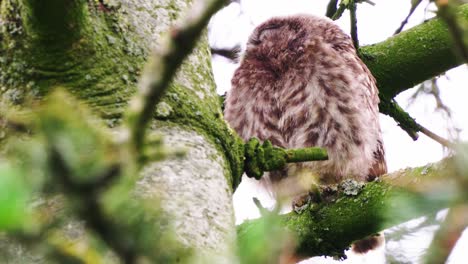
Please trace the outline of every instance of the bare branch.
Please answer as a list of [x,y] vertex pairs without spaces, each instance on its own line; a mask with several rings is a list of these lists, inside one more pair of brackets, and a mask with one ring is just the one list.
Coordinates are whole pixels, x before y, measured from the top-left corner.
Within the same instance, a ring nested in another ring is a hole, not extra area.
[[330,0],[327,6],[327,10],[325,15],[330,18],[332,18],[334,14],[335,14],[338,8],[337,6],[338,2],[338,0]]
[[416,120],[412,117],[405,111],[401,108],[395,100],[390,100],[383,98],[380,103],[379,108],[380,112],[384,114],[388,115],[394,119],[398,124],[413,140],[417,140],[419,136],[416,132],[421,132],[430,138],[439,143],[443,146],[448,148],[453,149],[455,145],[451,142],[443,137],[439,136],[423,126],[416,122]]
[[419,5],[422,1],[423,0],[413,0],[411,4],[411,6],[410,10],[408,14],[405,18],[401,23],[400,27],[394,32],[394,36],[395,35],[401,32],[406,24],[407,24],[409,19]]
[[212,47],[211,50],[212,55],[218,55],[226,58],[236,63],[239,62],[239,58],[241,50],[241,49],[240,45],[237,45],[232,48],[216,48]]
[[350,18],[351,30],[350,29],[351,37],[355,48],[359,53],[359,41],[358,37],[357,18],[357,5],[355,0],[350,0],[349,5],[350,14]]

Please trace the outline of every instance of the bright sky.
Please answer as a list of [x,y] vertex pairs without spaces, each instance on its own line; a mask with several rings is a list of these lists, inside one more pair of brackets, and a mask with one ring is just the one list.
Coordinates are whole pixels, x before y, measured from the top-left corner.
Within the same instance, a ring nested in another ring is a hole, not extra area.
[[[328,0],[240,0],[241,5],[233,4],[223,10],[214,17],[210,24],[210,42],[212,46],[226,49],[240,43],[244,49],[247,38],[255,26],[273,16],[301,13],[306,13],[324,16]],[[452,116],[449,121],[443,113],[434,110],[436,105],[434,98],[427,95],[419,96],[414,103],[408,107],[408,100],[414,92],[414,89],[403,92],[397,97],[397,101],[421,124],[436,133],[444,137],[450,137],[455,128],[460,129],[459,138],[463,140],[468,140],[467,118],[468,106],[464,99],[468,97],[468,81],[467,66],[462,66],[448,72],[446,76],[439,79],[440,93],[442,100],[452,111]],[[381,123],[386,151],[386,155],[389,171],[393,171],[401,168],[418,166],[437,161],[444,157],[444,152],[440,145],[422,134],[417,141],[413,141],[405,132],[401,130],[391,118],[381,115]],[[377,5],[359,4],[358,9],[358,23],[359,37],[361,45],[371,44],[384,40],[393,34],[409,11],[411,0],[373,0]],[[255,182],[245,179],[234,196],[234,204],[236,211],[236,218],[239,223],[244,219],[258,217],[258,212],[252,202],[252,196],[258,197],[266,207],[274,203],[267,194],[261,192]],[[222,94],[230,88],[230,79],[237,66],[223,58],[215,56],[213,60],[213,69],[218,88],[218,93]],[[409,21],[405,29],[412,27],[433,16],[433,6],[426,10],[426,0],[418,8]],[[410,246],[405,246],[409,256],[414,251],[414,247],[419,250],[430,243],[433,234],[426,232],[408,242]],[[463,241],[457,245],[457,249],[448,263],[462,263],[467,253],[462,252],[461,248],[468,248],[468,236],[465,232]],[[349,32],[349,18],[346,13],[337,23],[344,31]],[[361,259],[359,262],[351,260],[347,263],[363,263]],[[368,263],[375,263],[375,259],[370,259]],[[322,259],[319,263],[325,263]]]

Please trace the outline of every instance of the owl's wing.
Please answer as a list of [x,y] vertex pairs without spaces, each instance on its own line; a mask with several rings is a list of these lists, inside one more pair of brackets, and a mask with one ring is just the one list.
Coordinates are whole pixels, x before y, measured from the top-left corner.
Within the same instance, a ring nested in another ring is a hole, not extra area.
[[369,171],[367,180],[370,181],[374,180],[377,177],[387,173],[387,167],[385,157],[384,147],[383,146],[382,139],[381,139],[379,140],[378,141],[378,145],[376,150],[374,154],[375,161]]
[[368,176],[368,180],[371,181],[377,177],[387,173],[387,167],[385,157],[385,152],[383,144],[382,134],[380,128],[379,116],[379,112],[378,103],[379,105],[378,89],[376,85],[376,81],[367,67],[359,58],[358,61],[364,71],[368,76],[368,80],[365,85],[367,89],[367,106],[370,110],[373,115],[373,121],[377,123],[377,126],[379,130],[378,133],[377,147],[373,154],[375,159],[375,161],[369,170]]
[[345,58],[348,68],[354,73],[354,78],[360,80],[360,88],[356,90],[360,91],[363,98],[364,105],[361,107],[366,107],[370,114],[371,120],[374,124],[371,129],[378,129],[377,142],[377,147],[373,154],[375,160],[368,172],[368,180],[372,180],[377,177],[387,173],[387,168],[383,143],[382,134],[380,129],[379,114],[379,101],[378,90],[375,79],[370,71],[357,55],[353,45],[349,37],[345,36],[337,42],[333,48],[342,54],[340,55]]

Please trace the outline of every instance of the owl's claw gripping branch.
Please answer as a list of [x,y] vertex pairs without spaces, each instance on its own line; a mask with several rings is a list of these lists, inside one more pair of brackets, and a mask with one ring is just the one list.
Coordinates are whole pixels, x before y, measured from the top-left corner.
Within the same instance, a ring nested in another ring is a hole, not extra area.
[[244,146],[244,153],[245,159],[244,166],[244,170],[247,175],[258,180],[260,179],[265,171],[272,171],[281,169],[285,167],[287,163],[313,161],[328,160],[328,155],[326,149],[317,147],[313,147],[296,149],[285,149],[273,146],[271,142],[267,140],[261,145],[260,142],[257,138],[251,138]]

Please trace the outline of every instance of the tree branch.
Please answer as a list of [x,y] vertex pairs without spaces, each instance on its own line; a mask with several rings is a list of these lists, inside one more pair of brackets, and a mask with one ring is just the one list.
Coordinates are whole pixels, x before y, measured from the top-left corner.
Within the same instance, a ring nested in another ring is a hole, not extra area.
[[[317,204],[300,214],[293,212],[279,216],[284,227],[296,235],[297,243],[296,251],[300,256],[307,257],[322,255],[344,257],[344,252],[352,242],[398,224],[436,211],[446,207],[459,195],[457,184],[453,177],[452,160],[445,160],[440,162],[417,168],[403,170],[383,176],[380,181],[368,183],[357,195],[352,195],[344,188],[332,194],[321,194],[326,198],[323,203]],[[247,229],[252,229],[261,224],[262,219],[247,221],[238,227],[239,236],[245,234]]]
[[296,149],[285,149],[273,146],[271,142],[267,140],[261,145],[257,138],[252,138],[244,145],[244,155],[245,159],[244,164],[244,170],[247,175],[256,179],[259,180],[265,171],[272,171],[281,169],[285,167],[287,163],[303,162],[308,161],[327,160],[328,156],[327,152],[324,148],[315,147]]
[[334,17],[333,16],[336,12],[338,8],[337,6],[338,4],[338,0],[330,0],[327,6],[326,14],[325,15],[330,18]]
[[412,1],[410,10],[409,10],[408,14],[405,18],[401,23],[399,27],[394,33],[394,35],[399,34],[403,29],[408,22],[409,19],[419,5],[422,1],[423,0],[414,0],[416,1]]
[[[372,45],[362,47],[361,50],[362,59],[372,72],[377,81],[377,85],[381,95],[387,98],[393,98],[399,93],[414,86],[423,81],[440,74],[463,63],[463,59],[457,55],[454,43],[446,25],[441,19],[436,18],[392,37],[382,42]],[[468,23],[468,3],[457,8],[456,19],[461,23]]]

